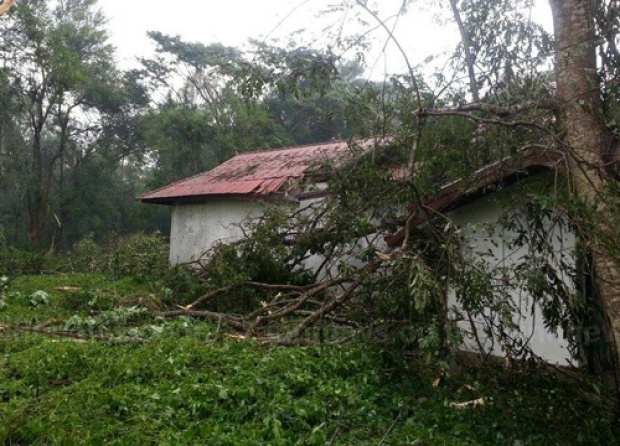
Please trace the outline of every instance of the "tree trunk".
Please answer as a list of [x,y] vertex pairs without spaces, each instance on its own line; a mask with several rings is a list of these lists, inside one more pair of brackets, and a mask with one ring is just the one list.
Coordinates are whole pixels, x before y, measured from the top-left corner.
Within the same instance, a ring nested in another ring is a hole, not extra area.
[[605,125],[599,78],[596,63],[596,35],[593,16],[593,3],[589,0],[550,0],[554,21],[558,109],[557,114],[559,133],[570,160],[570,170],[576,194],[597,204],[597,215],[589,215],[590,219],[594,218],[594,230],[584,242],[592,252],[596,283],[609,323],[610,342],[614,347],[614,361],[616,365],[616,378],[620,377],[618,349],[617,344],[620,340],[620,270],[610,253],[610,244],[605,242],[613,239],[617,224],[604,198],[606,173],[603,158],[614,137]]
[[46,205],[47,201],[44,195],[43,180],[42,138],[42,124],[36,126],[33,138],[32,147],[32,168],[33,182],[28,205],[29,219],[28,224],[27,239],[31,247],[36,248],[40,246],[42,237],[45,229]]

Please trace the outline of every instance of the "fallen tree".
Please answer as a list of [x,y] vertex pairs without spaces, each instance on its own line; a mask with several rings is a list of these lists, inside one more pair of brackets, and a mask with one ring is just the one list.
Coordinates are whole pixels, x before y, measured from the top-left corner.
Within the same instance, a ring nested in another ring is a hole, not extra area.
[[[541,360],[530,346],[531,333],[522,333],[517,320],[533,312],[541,312],[539,321],[551,333],[561,328],[579,362],[588,362],[584,333],[575,327],[598,324],[580,286],[564,281],[563,276],[581,277],[584,264],[572,262],[580,253],[571,253],[570,260],[557,251],[548,228],[580,229],[568,224],[568,208],[564,208],[561,176],[527,182],[509,197],[501,223],[503,230],[520,236],[503,241],[509,249],[524,250],[524,256],[510,268],[489,264],[489,254],[471,256],[464,247],[471,242],[437,203],[465,201],[535,167],[556,168],[563,161],[545,148],[531,155],[530,151],[480,169],[460,182],[446,178],[447,187],[442,189],[395,177],[394,156],[362,156],[330,172],[330,195],[298,207],[280,203],[269,208],[262,217],[242,223],[245,237],[233,243],[216,245],[192,264],[197,276],[207,292],[191,304],[160,314],[167,318],[186,316],[211,320],[226,326],[245,337],[253,337],[265,343],[288,345],[363,339],[392,345],[435,356],[457,351],[466,341],[484,358],[500,348],[511,358]],[[532,298],[526,307],[514,302],[514,291],[523,288]],[[556,195],[550,203],[548,190],[555,190]]]

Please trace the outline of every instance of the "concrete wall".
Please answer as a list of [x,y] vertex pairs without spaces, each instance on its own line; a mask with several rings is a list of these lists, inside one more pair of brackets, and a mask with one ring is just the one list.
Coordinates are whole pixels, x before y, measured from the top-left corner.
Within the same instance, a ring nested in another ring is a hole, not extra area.
[[249,217],[258,217],[264,213],[264,205],[257,201],[246,201],[230,198],[216,198],[201,204],[178,204],[173,206],[172,213],[170,243],[170,261],[172,265],[196,260],[209,248],[218,242],[228,242],[236,240],[243,236],[239,224]]
[[[459,228],[466,239],[463,249],[465,255],[471,259],[485,262],[491,267],[505,267],[508,272],[514,266],[524,261],[523,257],[528,253],[528,246],[523,246],[516,249],[511,248],[507,242],[516,238],[517,234],[502,228],[498,221],[503,211],[500,205],[501,193],[487,196],[447,214]],[[532,302],[532,297],[514,277],[509,275],[507,280],[497,280],[494,285],[510,295],[516,307],[521,309],[521,315],[513,318],[520,328],[520,332],[513,332],[513,336],[526,343],[534,353],[551,363],[567,365],[574,363],[568,351],[568,342],[563,339],[561,327],[555,335],[544,328],[540,305]],[[549,238],[552,242],[555,256],[562,256],[563,261],[570,265],[574,265],[575,235],[567,230],[566,226],[548,223],[546,228]],[[504,352],[493,338],[486,335],[483,331],[484,324],[481,318],[474,320],[483,349],[495,355],[503,356]],[[465,340],[465,350],[478,351],[478,344],[472,336]],[[557,266],[557,262],[551,261],[569,287],[574,288],[570,277]],[[469,321],[461,321],[457,324],[466,332],[472,330]],[[454,305],[456,301],[455,293],[451,291],[448,304]],[[497,320],[499,316],[486,313]],[[457,305],[455,313],[459,311]]]

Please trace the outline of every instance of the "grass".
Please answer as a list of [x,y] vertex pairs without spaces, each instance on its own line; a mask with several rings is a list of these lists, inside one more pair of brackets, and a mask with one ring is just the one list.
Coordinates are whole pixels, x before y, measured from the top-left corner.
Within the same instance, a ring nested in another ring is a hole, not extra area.
[[[464,370],[461,374],[444,376],[436,387],[439,370],[389,355],[379,349],[359,345],[288,348],[262,347],[251,341],[233,340],[216,325],[184,319],[169,322],[144,314],[107,329],[123,335],[135,330],[148,341],[144,345],[70,341],[30,333],[0,332],[0,444],[100,444],[321,445],[596,445],[619,444],[620,434],[611,401],[602,394],[540,370],[507,371],[497,367]],[[88,317],[93,312],[114,312],[116,303],[163,292],[131,279],[113,283],[101,276],[72,275],[43,277],[24,277],[13,283],[10,290],[21,291],[21,297],[6,298],[7,306],[0,314],[0,323],[35,325],[51,318]],[[33,307],[24,296],[40,289],[50,293],[50,304]],[[468,401],[483,397],[485,405],[463,409],[453,408],[450,403]],[[55,290],[63,286],[79,287],[83,290],[70,293]]]

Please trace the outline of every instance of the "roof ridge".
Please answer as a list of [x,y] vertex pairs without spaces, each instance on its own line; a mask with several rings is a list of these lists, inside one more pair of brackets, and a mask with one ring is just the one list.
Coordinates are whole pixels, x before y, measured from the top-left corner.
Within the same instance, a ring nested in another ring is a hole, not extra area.
[[259,150],[244,152],[238,154],[229,159],[232,159],[238,156],[251,155],[264,153],[277,152],[287,150],[294,150],[306,148],[314,146],[319,146],[331,144],[337,144],[346,143],[348,144],[350,140],[346,139],[339,139],[337,140],[332,140],[313,143],[304,144],[302,145],[286,146],[265,150]]

